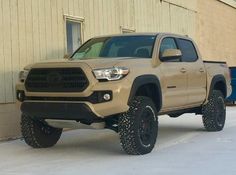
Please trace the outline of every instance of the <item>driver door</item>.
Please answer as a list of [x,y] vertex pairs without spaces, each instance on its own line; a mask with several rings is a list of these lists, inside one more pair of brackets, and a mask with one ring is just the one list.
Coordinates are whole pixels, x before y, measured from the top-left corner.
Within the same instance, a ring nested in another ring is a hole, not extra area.
[[[187,72],[188,72],[186,64],[181,61],[181,59],[177,59],[179,60],[166,61],[162,61],[161,65],[160,66],[160,70],[162,74],[161,81],[162,85],[163,103],[163,109],[164,111],[168,110],[172,110],[180,108],[186,105],[187,105],[188,94],[187,91]],[[169,37],[165,37],[161,42],[159,55],[162,56],[162,53],[167,49],[178,49],[175,38]]]

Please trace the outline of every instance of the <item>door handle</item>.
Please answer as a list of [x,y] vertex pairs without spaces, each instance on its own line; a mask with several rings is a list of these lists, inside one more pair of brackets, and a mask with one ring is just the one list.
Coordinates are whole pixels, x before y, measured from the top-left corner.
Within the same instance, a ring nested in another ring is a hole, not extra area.
[[204,70],[205,69],[201,68],[200,67],[199,72],[204,72]]
[[180,72],[185,73],[186,71],[186,69],[185,68],[181,68],[180,71]]

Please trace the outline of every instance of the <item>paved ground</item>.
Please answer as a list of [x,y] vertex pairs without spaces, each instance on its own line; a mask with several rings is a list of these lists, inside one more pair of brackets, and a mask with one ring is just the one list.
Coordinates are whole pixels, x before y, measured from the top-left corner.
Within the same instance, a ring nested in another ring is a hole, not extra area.
[[183,175],[187,174],[196,175],[210,174],[219,175],[236,175],[236,107],[229,107],[227,110],[227,122],[224,131],[216,133],[209,133],[204,130],[202,125],[201,118],[196,116],[187,114],[175,119],[164,116],[160,116],[160,128],[158,140],[155,148],[152,153],[144,156],[130,156],[125,154],[120,148],[118,135],[111,131],[107,130],[96,131],[86,130],[82,130],[70,131],[63,133],[62,137],[58,144],[53,148],[40,150],[32,149],[26,145],[22,140],[18,140],[0,143],[0,175],[49,175],[53,174],[62,175],[78,174],[82,175],[93,174],[109,175],[116,174],[122,174],[126,175],[131,174],[136,175],[140,174],[144,175],[159,174],[179,174]]

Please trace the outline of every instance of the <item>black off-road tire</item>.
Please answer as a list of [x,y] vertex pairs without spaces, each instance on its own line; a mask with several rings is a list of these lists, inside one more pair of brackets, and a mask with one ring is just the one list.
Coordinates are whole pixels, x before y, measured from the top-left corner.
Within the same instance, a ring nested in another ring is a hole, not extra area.
[[203,116],[202,118],[204,126],[205,127],[207,131],[220,131],[224,128],[226,116],[226,112],[225,101],[224,97],[221,91],[217,90],[213,90],[209,98],[209,100],[207,104],[203,106],[202,110]]
[[136,155],[141,155],[149,153],[152,151],[155,145],[158,133],[158,119],[156,107],[151,99],[147,97],[146,97],[139,96],[134,98],[130,105],[130,107],[128,111],[127,112],[120,115],[118,124],[118,128],[120,136],[120,141],[122,146],[124,150],[127,154]]
[[34,148],[46,148],[51,147],[55,145],[59,139],[62,133],[62,129],[54,128],[50,126],[47,125],[47,124],[32,118],[31,117],[24,114],[22,114],[21,119],[21,129],[22,135],[26,143],[30,146]]

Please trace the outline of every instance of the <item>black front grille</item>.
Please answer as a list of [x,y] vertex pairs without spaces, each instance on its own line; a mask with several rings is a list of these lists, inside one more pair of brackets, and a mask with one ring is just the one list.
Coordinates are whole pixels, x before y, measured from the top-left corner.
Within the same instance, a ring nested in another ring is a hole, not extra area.
[[35,68],[30,71],[27,77],[25,84],[26,90],[30,92],[81,92],[85,90],[88,87],[89,83],[87,78],[81,68]]

